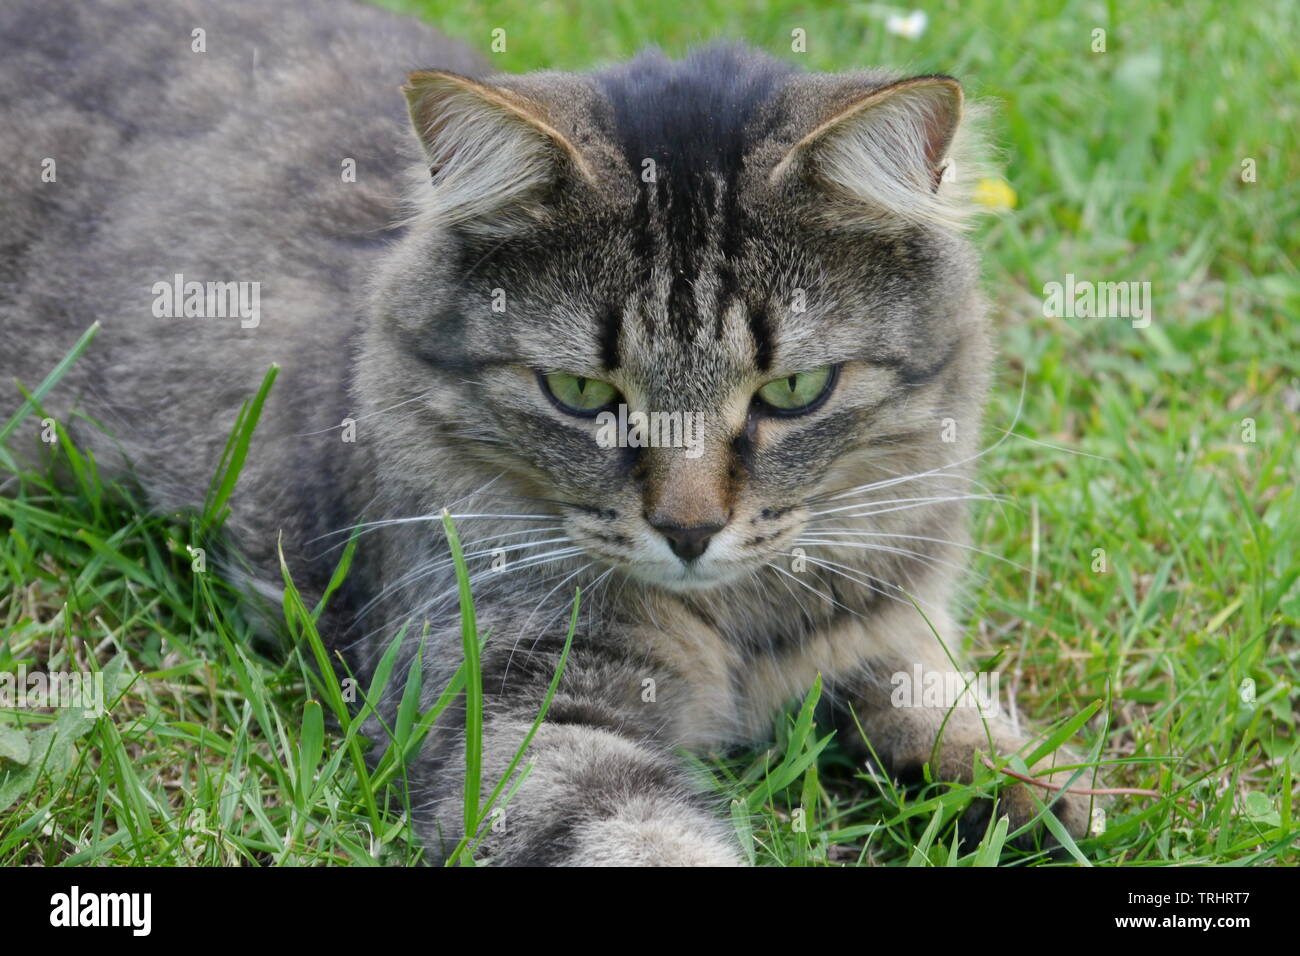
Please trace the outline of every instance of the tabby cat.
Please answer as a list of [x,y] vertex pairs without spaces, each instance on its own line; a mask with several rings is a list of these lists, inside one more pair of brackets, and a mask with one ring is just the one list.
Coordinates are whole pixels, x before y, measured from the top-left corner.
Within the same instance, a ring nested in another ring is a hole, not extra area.
[[[389,712],[417,658],[430,705],[461,663],[460,613],[442,513],[452,514],[467,552],[483,647],[485,789],[500,778],[535,718],[559,661],[577,588],[581,612],[560,687],[527,753],[532,772],[483,835],[477,856],[504,864],[733,864],[743,859],[731,829],[680,757],[765,739],[775,714],[821,679],[841,715],[851,708],[891,774],[968,781],[983,752],[1015,753],[1026,741],[1006,717],[969,707],[896,706],[897,674],[953,672],[960,632],[949,613],[969,545],[963,532],[991,355],[975,251],[962,235],[976,160],[960,85],[944,75],[901,78],[876,70],[826,75],[738,46],[709,46],[675,62],[655,52],[588,74],[505,75],[424,25],[373,7],[323,1],[10,0],[1,6],[0,372],[33,387],[94,320],[102,326],[92,346],[43,403],[113,478],[137,481],[160,511],[200,506],[238,411],[274,362],[280,367],[234,498],[225,563],[254,596],[275,601],[282,581],[276,542],[310,601],[321,594],[350,530],[360,532],[354,568],[322,623],[364,688],[379,658],[406,626]],[[442,859],[462,836],[463,713],[447,710],[412,769],[414,821],[432,859]],[[999,798],[1014,827],[1031,820],[1053,792],[1016,785]],[[1065,791],[1051,808],[1074,834],[1087,828],[1088,799]],[[840,740],[861,748],[854,721],[844,722]],[[29,418],[30,455],[47,449]],[[22,400],[8,384],[1,414]]]

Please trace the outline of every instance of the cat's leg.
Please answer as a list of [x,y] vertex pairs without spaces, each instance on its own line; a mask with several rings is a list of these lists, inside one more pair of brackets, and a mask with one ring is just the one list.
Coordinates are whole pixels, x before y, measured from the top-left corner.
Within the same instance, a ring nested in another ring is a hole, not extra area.
[[[558,690],[521,763],[530,769],[507,803],[487,812],[474,858],[507,865],[738,865],[743,862],[733,832],[714,803],[693,781],[673,749],[684,740],[678,722],[687,709],[673,699],[678,683],[671,674],[619,652],[619,644],[577,635]],[[488,641],[483,660],[484,709],[482,775],[482,802],[503,777],[537,716],[560,655],[561,643],[550,638],[537,644]],[[435,859],[445,858],[463,837],[464,712],[449,713],[442,734],[422,754],[413,773],[417,827]]]
[[[834,688],[847,706],[852,707],[871,747],[890,773],[903,781],[919,781],[923,765],[930,764],[931,779],[964,783],[972,781],[975,766],[987,756],[995,757],[1029,753],[1027,734],[1013,726],[999,683],[989,675],[975,675],[963,665],[956,668],[931,629],[922,623],[892,631],[887,641],[876,642],[874,652],[853,678]],[[1073,837],[1087,832],[1094,798],[1081,794],[1016,783],[1001,788],[995,813],[1009,816],[1012,831],[1035,819],[1045,803]],[[1049,772],[1051,767],[1075,767],[1084,761],[1063,747],[1030,769],[1036,778],[1059,787],[1068,783],[1074,771]],[[964,822],[969,840],[978,840],[991,807],[983,802],[974,806]],[[840,738],[866,749],[854,720],[842,713]],[[1041,826],[1018,839],[1020,846],[1032,846],[1039,838],[1045,846],[1054,841]],[[1072,786],[1097,787],[1091,770],[1085,770]]]

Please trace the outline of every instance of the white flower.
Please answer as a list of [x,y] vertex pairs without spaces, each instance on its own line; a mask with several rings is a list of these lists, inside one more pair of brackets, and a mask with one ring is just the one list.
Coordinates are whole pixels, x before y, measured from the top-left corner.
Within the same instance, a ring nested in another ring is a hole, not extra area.
[[924,32],[928,22],[927,14],[920,10],[914,10],[906,15],[889,15],[885,21],[886,32],[912,40],[918,39]]

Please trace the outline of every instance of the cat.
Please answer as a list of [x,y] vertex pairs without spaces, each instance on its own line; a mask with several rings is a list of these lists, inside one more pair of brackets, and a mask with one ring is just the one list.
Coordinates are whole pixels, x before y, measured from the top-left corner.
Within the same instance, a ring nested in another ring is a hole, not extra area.
[[[981,752],[1016,753],[1027,740],[1005,715],[963,706],[897,706],[898,675],[959,672],[953,602],[968,547],[965,519],[993,353],[976,251],[965,237],[979,132],[956,79],[871,70],[821,75],[740,45],[709,45],[675,62],[652,50],[594,73],[495,74],[483,58],[412,19],[353,3],[17,0],[0,9],[0,94],[7,132],[0,145],[0,371],[32,387],[96,319],[98,338],[43,403],[111,476],[137,481],[160,512],[199,507],[239,410],[273,362],[280,365],[231,505],[229,573],[272,602],[282,582],[277,545],[310,602],[321,595],[349,531],[358,531],[356,560],[321,624],[364,687],[394,635],[407,628],[385,713],[391,714],[420,642],[427,707],[462,662],[459,605],[441,514],[450,512],[464,541],[483,634],[484,786],[496,783],[533,723],[559,662],[576,588],[582,588],[576,630],[558,691],[526,755],[532,769],[475,852],[492,863],[730,865],[744,860],[733,830],[679,756],[764,740],[777,713],[821,678],[846,746],[862,748],[850,708],[889,773],[968,782]],[[411,768],[413,822],[433,862],[463,838],[464,712],[449,708]],[[1019,828],[1053,793],[1016,784],[1001,791],[999,809]],[[1051,809],[1075,836],[1088,829],[1089,798],[1066,790]],[[27,456],[45,450],[29,419]]]

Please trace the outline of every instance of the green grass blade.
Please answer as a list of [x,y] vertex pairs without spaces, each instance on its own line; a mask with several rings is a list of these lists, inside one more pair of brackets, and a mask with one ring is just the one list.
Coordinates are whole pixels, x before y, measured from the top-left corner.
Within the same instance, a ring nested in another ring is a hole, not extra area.
[[90,325],[68,352],[31,393],[17,410],[0,428],[0,446],[4,445],[16,429],[63,377],[71,366],[87,348],[99,330],[100,324],[96,321]]

